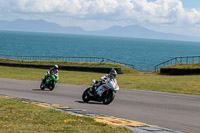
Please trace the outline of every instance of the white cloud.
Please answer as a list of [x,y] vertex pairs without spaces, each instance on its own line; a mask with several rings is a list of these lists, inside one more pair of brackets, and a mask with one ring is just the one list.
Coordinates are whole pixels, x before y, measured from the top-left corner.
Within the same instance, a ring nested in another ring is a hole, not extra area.
[[107,14],[110,18],[114,13],[113,19],[126,19],[135,19],[141,21],[157,22],[157,23],[177,21],[180,19],[190,19],[194,23],[200,20],[195,19],[199,16],[199,11],[195,9],[191,9],[190,11],[185,11],[180,0],[157,0],[154,2],[147,2],[147,0],[90,0],[9,0],[5,1],[1,0],[0,4],[1,10],[5,12],[9,10],[11,12],[16,13],[14,12],[25,13],[39,14],[54,13],[59,13],[68,17],[72,16],[75,17],[90,17],[95,16],[96,19],[105,17]]
[[8,17],[13,18],[19,17],[29,19],[41,19],[46,18],[44,19],[48,20],[52,19],[55,23],[57,20],[55,19],[59,18],[59,21],[63,19],[62,25],[65,20],[71,20],[74,25],[77,20],[77,24],[81,25],[81,20],[87,28],[87,22],[92,22],[93,25],[97,21],[98,25],[101,21],[103,25],[106,25],[106,21],[110,26],[112,22],[114,24],[118,23],[125,25],[138,23],[139,24],[147,25],[150,24],[161,25],[180,26],[194,26],[200,24],[200,10],[196,9],[184,9],[181,0],[156,0],[153,2],[149,2],[146,0],[5,0],[0,0],[0,19],[8,19]]

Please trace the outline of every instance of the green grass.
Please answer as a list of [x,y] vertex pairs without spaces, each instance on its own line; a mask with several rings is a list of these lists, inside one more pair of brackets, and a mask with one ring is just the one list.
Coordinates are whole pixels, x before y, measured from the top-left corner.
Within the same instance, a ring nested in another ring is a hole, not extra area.
[[17,63],[32,64],[39,64],[52,65],[56,64],[59,65],[63,65],[78,66],[91,66],[106,67],[119,67],[123,68],[124,73],[133,73],[137,70],[134,70],[131,68],[125,66],[121,64],[105,63],[92,63],[82,62],[78,63],[74,62],[58,61],[29,61],[17,60],[5,59],[1,59],[0,57],[0,62],[13,63]]
[[55,132],[76,133],[127,133],[131,132],[131,131],[125,128],[120,127],[116,127],[110,126],[106,124],[95,122],[92,118],[84,117],[80,117],[73,115],[68,114],[65,112],[49,109],[28,103],[25,103],[21,101],[13,99],[7,99],[0,97],[0,132],[3,133],[15,132],[16,133],[36,133],[40,132],[45,133]]
[[[125,88],[136,89],[147,90],[160,91],[178,93],[192,94],[196,95],[200,95],[200,75],[178,76],[173,76],[161,75],[157,73],[147,72],[133,72],[135,73],[127,74],[119,74],[117,77],[118,83],[120,88]],[[14,67],[1,67],[0,65],[0,70],[1,78],[19,79],[24,80],[29,80],[40,81],[47,71],[48,70],[42,69],[18,68]],[[68,71],[64,71],[60,70],[59,73],[60,78],[59,83],[77,84],[84,85],[92,85],[92,79],[97,79],[98,81],[100,77],[104,75],[105,74],[99,73],[88,72]]]
[[129,88],[133,88],[137,89],[146,90],[160,91],[167,92],[180,93],[189,94],[200,95],[200,75],[186,76],[174,76],[162,75],[155,73],[144,73],[143,72],[136,74],[132,75],[128,75],[120,76],[118,79],[118,81],[121,87]]
[[169,68],[182,69],[200,69],[200,64],[199,63],[196,63],[192,64],[180,64],[174,65],[163,67],[161,68]]

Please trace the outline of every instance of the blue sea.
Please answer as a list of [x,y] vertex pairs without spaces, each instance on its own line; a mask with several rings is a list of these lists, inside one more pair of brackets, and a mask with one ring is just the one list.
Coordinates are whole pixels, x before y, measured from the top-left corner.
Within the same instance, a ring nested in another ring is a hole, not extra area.
[[97,36],[81,35],[60,34],[50,33],[21,32],[17,31],[0,31],[0,54],[8,55],[27,56],[54,56],[77,57],[101,57],[110,59],[125,63],[133,64],[137,70],[149,71],[154,69],[154,66],[165,61],[175,57],[186,56],[200,56],[200,42],[194,42],[174,41],[164,40],[142,39],[114,37]]

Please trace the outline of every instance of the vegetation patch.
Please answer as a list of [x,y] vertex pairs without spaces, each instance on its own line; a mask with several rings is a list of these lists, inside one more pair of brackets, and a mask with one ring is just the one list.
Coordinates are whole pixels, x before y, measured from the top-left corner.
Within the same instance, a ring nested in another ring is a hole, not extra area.
[[49,109],[34,105],[29,103],[25,103],[22,101],[14,99],[8,99],[0,97],[0,112],[1,110],[0,117],[0,133],[15,132],[25,133],[29,132],[34,133],[43,132],[48,133],[53,132],[74,133],[92,133],[96,132],[115,133],[129,133],[133,132],[125,128],[120,127],[116,127],[110,126],[106,124],[95,122],[94,119],[86,117],[81,117],[73,115],[67,114],[66,112],[54,110],[55,109]]
[[133,69],[121,64],[108,63],[102,62],[97,63],[81,62],[76,62],[60,61],[29,61],[19,60],[3,59],[0,58],[0,62],[9,63],[16,63],[31,64],[35,64],[39,65],[37,64],[48,65],[55,65],[55,64],[59,65],[74,66],[89,66],[104,67],[119,67],[123,68],[123,72],[126,73],[134,73],[137,71]]
[[167,69],[168,68],[181,69],[200,69],[200,64],[198,63],[196,63],[192,64],[188,63],[186,64],[180,64],[168,66],[162,67],[163,68]]

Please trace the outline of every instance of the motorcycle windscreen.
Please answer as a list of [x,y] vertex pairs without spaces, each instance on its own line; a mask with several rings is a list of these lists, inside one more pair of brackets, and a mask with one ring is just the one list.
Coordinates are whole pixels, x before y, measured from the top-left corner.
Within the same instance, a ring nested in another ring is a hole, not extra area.
[[112,81],[111,81],[109,85],[110,87],[108,88],[111,88],[116,91],[119,90],[119,87],[116,80]]

